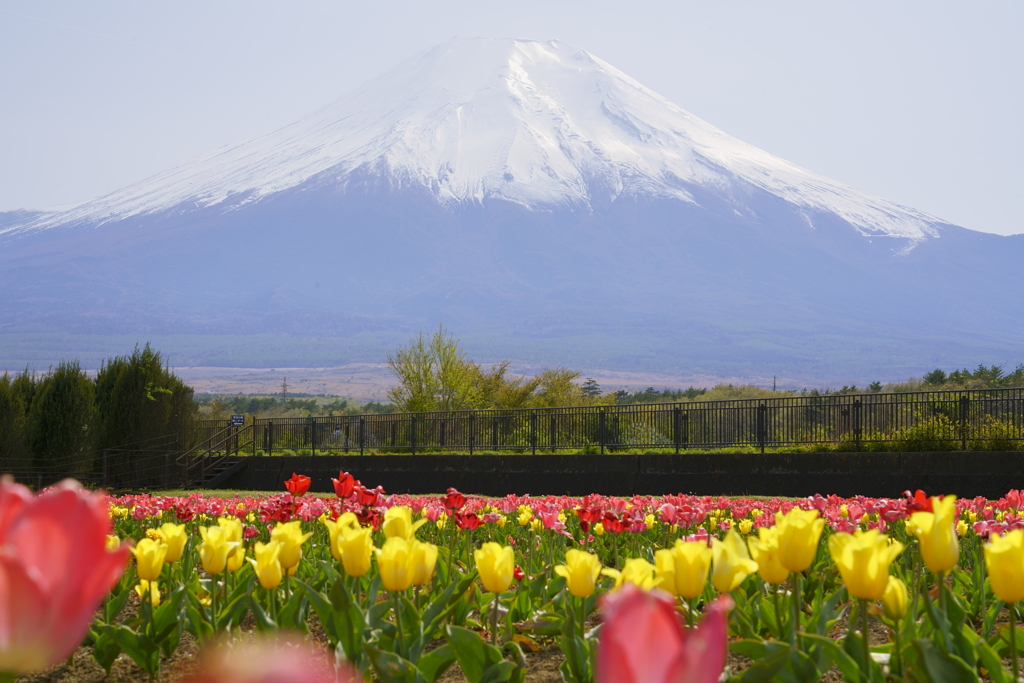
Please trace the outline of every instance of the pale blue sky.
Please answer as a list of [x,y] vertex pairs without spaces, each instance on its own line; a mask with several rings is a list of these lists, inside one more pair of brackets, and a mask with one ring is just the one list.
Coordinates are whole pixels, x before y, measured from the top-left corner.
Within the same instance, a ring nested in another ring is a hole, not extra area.
[[297,118],[418,51],[456,36],[558,38],[586,49],[728,133],[814,171],[970,228],[1006,234],[1024,232],[1024,132],[1024,1],[990,0],[977,3],[907,0],[774,2],[738,0],[613,2],[562,0],[407,2],[261,2],[249,0],[63,2],[0,0],[0,211],[77,203],[116,189],[178,163]]

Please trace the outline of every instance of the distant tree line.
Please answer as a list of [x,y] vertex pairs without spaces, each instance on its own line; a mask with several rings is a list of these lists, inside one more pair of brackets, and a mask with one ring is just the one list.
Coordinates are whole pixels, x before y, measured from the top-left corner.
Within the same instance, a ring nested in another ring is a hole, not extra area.
[[89,377],[77,361],[63,361],[43,375],[26,370],[13,376],[7,373],[0,377],[0,471],[27,471],[84,476],[98,467],[97,454],[107,448],[138,448],[161,438],[174,438],[183,448],[195,434],[194,422],[197,412],[192,389],[165,367],[160,354],[147,344],[143,349],[136,347],[132,353],[105,361],[94,379]]
[[223,419],[232,414],[241,414],[262,417],[276,417],[322,415],[352,415],[372,413],[388,413],[395,411],[395,405],[373,401],[363,404],[355,404],[350,399],[335,396],[299,394],[291,393],[284,395],[246,394],[226,395],[204,393],[195,395],[195,401],[200,409],[201,417],[209,419]]
[[509,371],[511,361],[501,361],[487,369],[467,358],[458,341],[442,326],[429,338],[421,334],[388,356],[388,365],[399,384],[389,392],[390,401],[402,412],[411,412],[496,408],[503,409],[611,404],[615,402],[614,394],[603,395],[596,382],[576,383],[581,373],[562,367],[543,370],[535,376],[512,376]]

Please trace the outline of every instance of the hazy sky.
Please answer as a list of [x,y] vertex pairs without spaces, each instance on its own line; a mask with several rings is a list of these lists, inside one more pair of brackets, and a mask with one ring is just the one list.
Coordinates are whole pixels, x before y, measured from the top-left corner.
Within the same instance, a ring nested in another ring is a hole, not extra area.
[[1006,234],[1024,232],[1024,116],[1024,1],[963,2],[892,0],[769,2],[763,0],[651,1],[550,0],[409,2],[103,1],[0,0],[0,211],[77,203],[119,188],[198,155],[286,123],[335,98],[414,53],[455,36],[560,39],[582,47],[728,133],[811,170],[969,228]]

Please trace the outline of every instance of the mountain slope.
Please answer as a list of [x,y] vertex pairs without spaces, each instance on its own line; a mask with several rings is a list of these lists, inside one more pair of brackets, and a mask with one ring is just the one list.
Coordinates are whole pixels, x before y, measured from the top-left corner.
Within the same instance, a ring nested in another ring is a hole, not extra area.
[[[1024,240],[974,233],[815,175],[724,134],[582,50],[559,42],[456,40],[419,55],[307,117],[67,211],[0,219],[0,308],[10,329],[148,335],[253,333],[375,338],[388,345],[441,320],[477,346],[479,356],[515,355],[537,362],[682,369],[712,361],[722,374],[760,363],[839,374],[949,362],[1006,362],[1022,329],[1019,264]],[[288,358],[266,357],[275,366]]]

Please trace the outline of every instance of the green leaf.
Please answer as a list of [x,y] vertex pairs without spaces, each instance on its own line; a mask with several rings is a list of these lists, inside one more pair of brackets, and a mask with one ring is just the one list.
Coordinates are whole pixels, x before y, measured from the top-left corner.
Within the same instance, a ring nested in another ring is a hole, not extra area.
[[284,626],[308,633],[308,628],[306,624],[306,619],[309,604],[304,591],[298,590],[293,592],[289,599],[281,609],[278,614],[278,620],[279,625]]
[[827,669],[829,663],[835,663],[847,681],[854,682],[862,679],[863,675],[857,661],[853,659],[847,651],[840,647],[836,641],[829,637],[816,634],[803,633],[801,637],[805,644],[811,642],[821,647],[826,657],[825,662],[819,662],[820,669]]
[[979,639],[975,644],[975,648],[981,665],[988,671],[988,676],[992,679],[993,683],[1011,683],[1012,675],[1003,668],[1001,659],[992,647],[987,642]]
[[114,622],[120,614],[132,592],[131,590],[123,589],[119,592],[111,595],[103,607],[104,617],[104,621],[109,624]]
[[775,641],[743,640],[729,643],[729,649],[738,654],[752,659],[754,664],[729,680],[745,683],[760,683],[771,681],[776,675],[788,662],[791,649],[788,644]]
[[250,608],[252,612],[257,629],[264,631],[276,630],[278,626],[271,617],[264,609],[257,599],[255,595],[250,595]]
[[379,678],[385,683],[424,683],[424,678],[413,664],[394,653],[380,650],[368,645],[366,649],[373,667]]
[[821,677],[819,670],[807,654],[797,649],[790,649],[788,657],[783,667],[776,675],[774,680],[784,683],[817,683]]
[[450,645],[447,643],[420,657],[417,666],[426,683],[434,683],[456,660],[455,654]]
[[977,683],[979,679],[974,670],[966,664],[964,660],[954,654],[946,654],[939,652],[931,642],[923,639],[916,639],[913,644],[919,657],[919,665],[928,680],[934,683]]
[[159,671],[160,661],[160,651],[158,646],[154,641],[143,634],[138,633],[123,625],[112,626],[104,625],[100,628],[137,664],[149,674],[151,678],[156,678]]
[[113,663],[121,652],[121,648],[112,637],[107,632],[97,634],[92,647],[92,658],[109,674]]
[[488,644],[476,633],[467,629],[448,625],[445,630],[447,639],[464,674],[469,681],[482,681],[485,671],[502,659],[500,651]]

